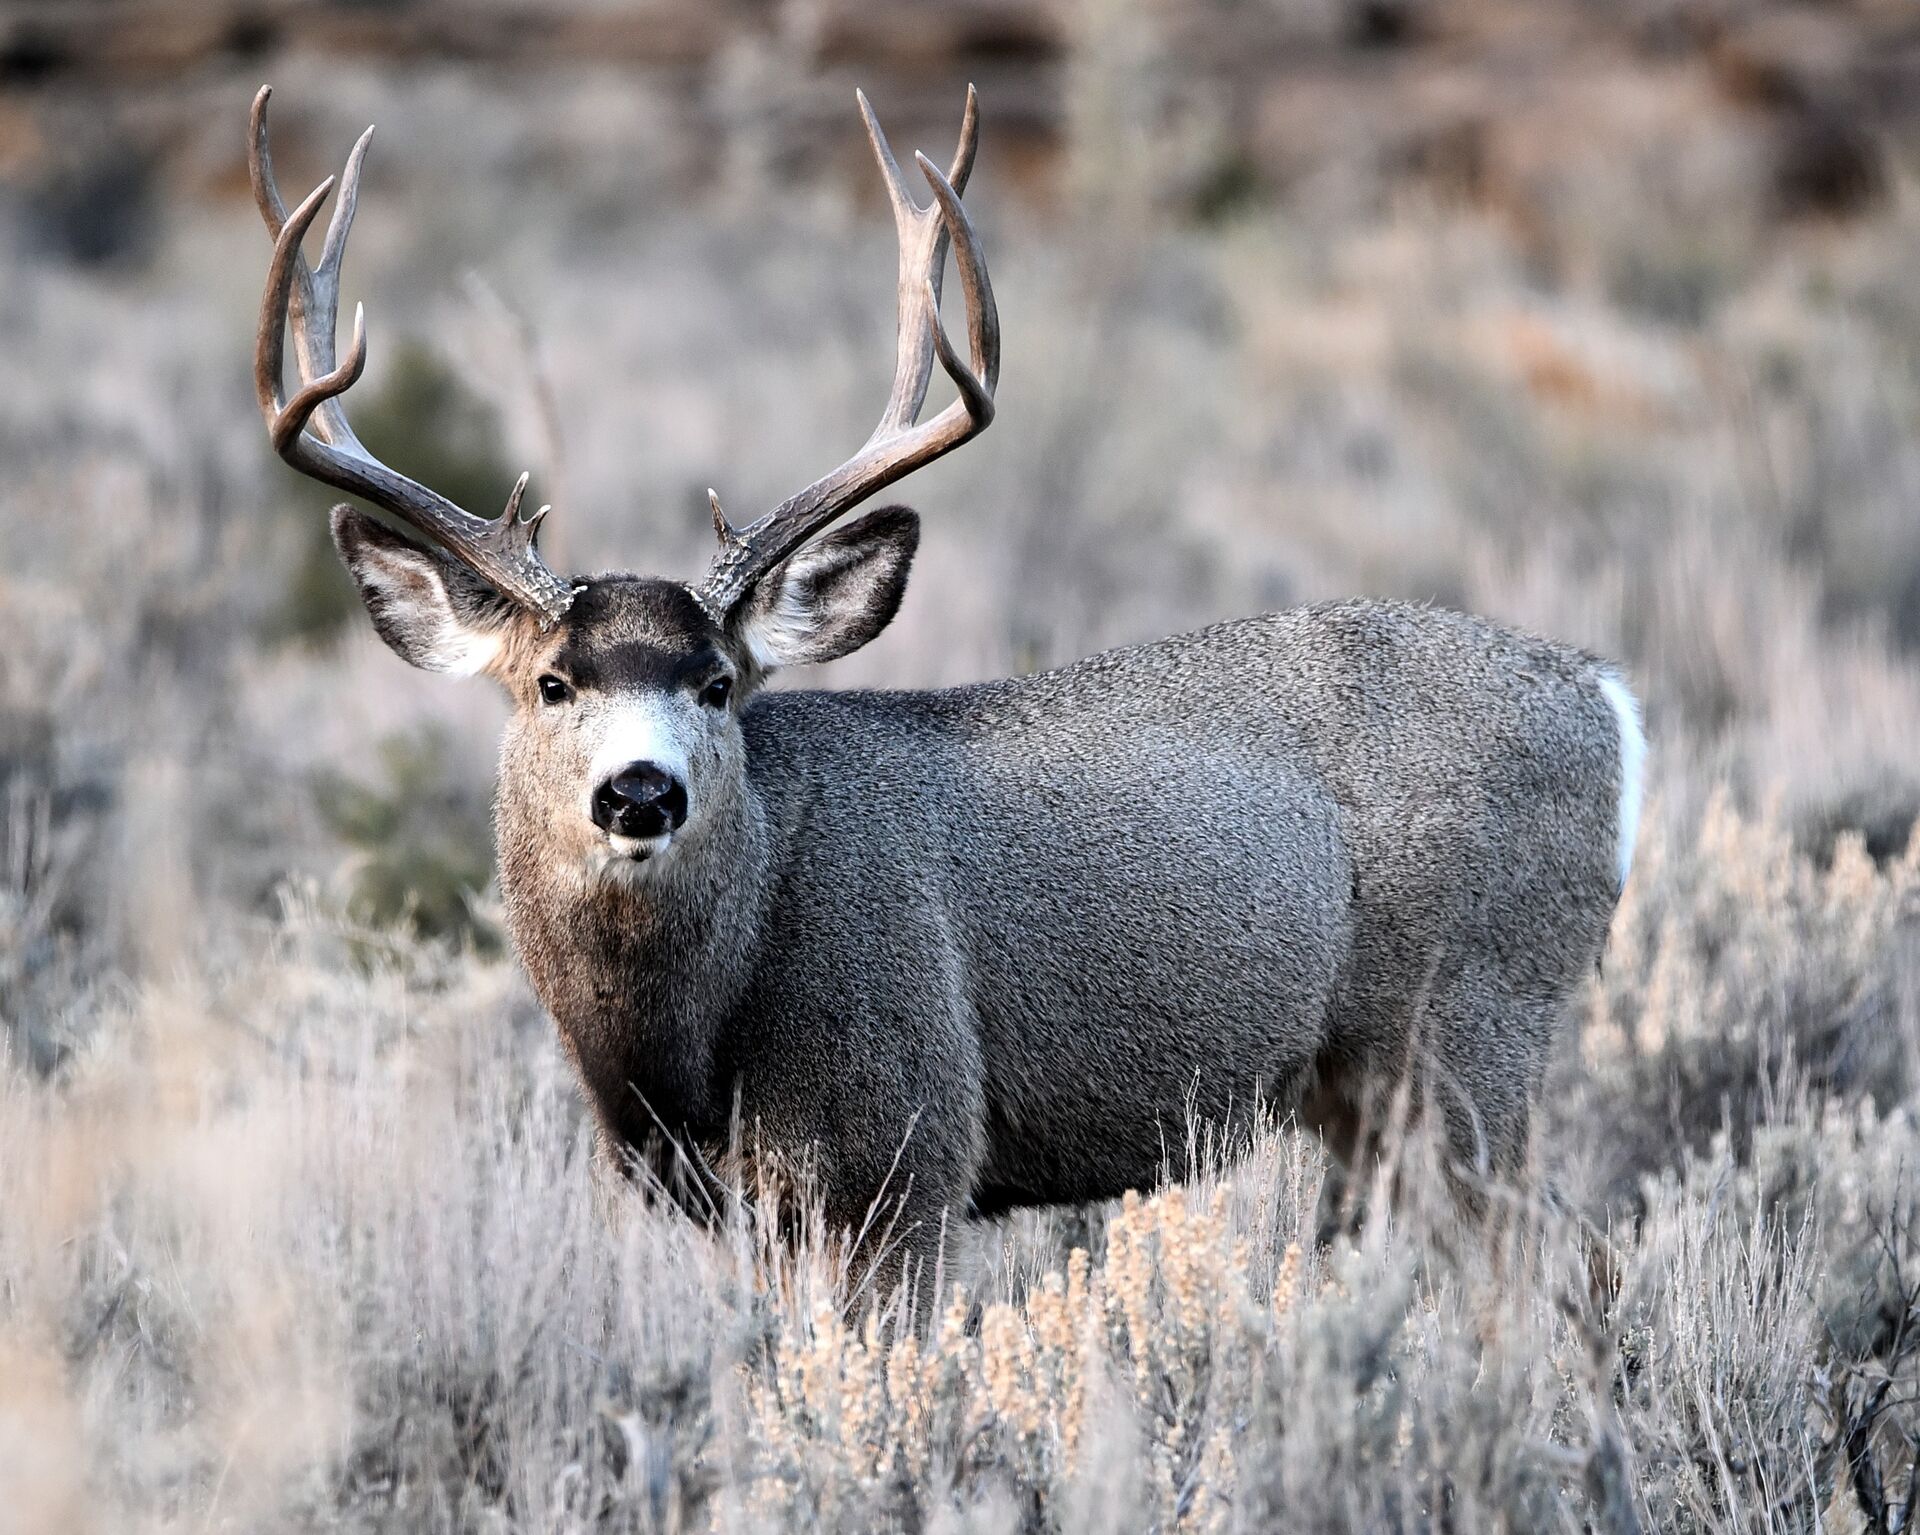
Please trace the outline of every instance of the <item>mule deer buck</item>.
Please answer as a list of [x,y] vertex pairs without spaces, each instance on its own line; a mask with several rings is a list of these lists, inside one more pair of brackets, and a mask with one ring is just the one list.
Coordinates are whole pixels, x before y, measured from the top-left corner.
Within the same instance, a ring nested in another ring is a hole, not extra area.
[[[574,1059],[607,1152],[655,1167],[693,1208],[688,1174],[742,1146],[809,1169],[833,1226],[894,1234],[862,1251],[884,1283],[926,1262],[950,1219],[1041,1203],[1094,1200],[1158,1181],[1189,1120],[1244,1125],[1257,1104],[1295,1113],[1351,1164],[1371,1092],[1411,1080],[1459,1169],[1501,1177],[1519,1171],[1556,1021],[1599,954],[1634,842],[1643,741],[1636,703],[1616,671],[1591,655],[1451,612],[1387,601],[1342,601],[1226,623],[1033,675],[932,692],[772,691],[778,669],[841,657],[876,638],[898,609],[919,535],[916,513],[893,506],[832,526],[874,492],[976,436],[992,421],[1000,342],[987,268],[961,196],[974,160],[978,108],[970,89],[958,151],[946,174],[917,155],[932,201],[914,200],[864,96],[859,103],[899,233],[897,372],[874,434],[848,461],[744,528],[713,510],[720,549],[701,583],[624,574],[565,580],[543,564],[516,484],[497,518],[475,516],[369,456],[340,407],[368,355],[360,310],[344,360],[334,354],[340,268],[368,139],[354,146],[317,265],[301,253],[332,179],[288,213],[269,168],[265,88],[252,111],[252,188],[274,241],[255,353],[256,388],[274,448],[297,470],[365,499],[428,537],[419,544],[344,504],[332,512],[333,537],[381,637],[415,667],[492,678],[510,695],[496,806],[501,883],[515,948]],[[938,306],[949,247],[966,304],[966,357],[947,333]],[[921,421],[936,360],[957,397]],[[283,332],[291,328],[301,384],[283,391]]]

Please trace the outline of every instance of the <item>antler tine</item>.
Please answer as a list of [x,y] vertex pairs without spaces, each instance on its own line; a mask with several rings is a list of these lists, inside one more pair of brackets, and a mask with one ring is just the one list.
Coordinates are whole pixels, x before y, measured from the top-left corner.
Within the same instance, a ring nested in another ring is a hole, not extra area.
[[927,313],[921,289],[931,276],[937,302],[943,268],[947,235],[944,221],[918,206],[906,190],[897,161],[864,93],[856,92],[870,142],[886,184],[898,236],[898,275],[895,379],[887,404],[869,439],[870,444],[910,423],[921,409],[930,380],[933,355],[926,324]]
[[[897,213],[901,210],[918,211],[904,186],[902,175],[889,143],[863,90],[856,89],[856,98],[868,135],[888,188],[890,199]],[[963,193],[972,168],[977,148],[978,111],[976,88],[969,83],[959,142],[947,178],[956,191]]]
[[309,379],[290,401],[283,399],[284,349],[282,317],[293,285],[300,243],[334,184],[330,176],[284,221],[269,269],[256,356],[256,388],[275,451],[285,458],[316,409],[344,391],[361,375],[366,359],[364,309],[356,305],[354,332],[346,363]]
[[[977,94],[970,84],[958,148],[946,177],[922,154],[914,157],[934,194],[932,203],[922,209],[907,192],[897,161],[863,92],[856,97],[894,214],[899,247],[896,370],[887,405],[865,446],[851,459],[744,530],[734,530],[711,498],[720,549],[696,596],[712,615],[721,620],[762,576],[843,513],[884,486],[965,442],[991,423],[999,369],[998,319],[984,260],[960,195],[971,173],[977,145]],[[953,248],[967,310],[970,365],[955,351],[940,315],[940,282],[949,245]],[[936,358],[954,383],[959,397],[930,422],[918,424]]]
[[[370,125],[356,142],[340,178],[333,216],[323,242],[321,257],[312,274],[311,304],[303,322],[293,326],[296,349],[303,375],[315,379],[332,368],[340,290],[340,272],[347,240],[357,209],[361,171],[375,129]],[[313,418],[316,431],[333,445],[363,451],[344,413],[329,394]],[[360,342],[362,322],[356,309],[356,345]]]
[[964,193],[973,165],[977,148],[978,116],[977,89],[969,82],[959,144],[946,178],[956,193]]
[[292,217],[285,216],[283,207],[263,299],[254,355],[256,396],[271,429],[276,427],[284,405],[283,386],[285,317],[299,272],[292,254],[333,186],[330,176],[311,192]]
[[883,130],[863,90],[856,88],[856,99],[871,146],[880,167],[897,223],[902,221],[914,211],[914,205],[904,186],[900,169]]
[[[960,181],[942,175],[924,154],[915,156],[934,193],[949,231],[967,314],[972,373],[983,388],[987,411],[991,416],[991,398],[998,382],[1000,359],[999,331],[997,310],[976,235],[960,197]],[[936,341],[945,341],[944,327],[939,316],[936,287],[932,312]],[[956,374],[955,384],[966,387]]]
[[[352,338],[347,359],[336,368],[305,384],[283,408],[269,430],[276,451],[284,457],[289,446],[321,408],[327,406],[359,379],[364,370],[366,359],[366,344],[364,307],[357,304]],[[357,442],[348,428],[341,433],[349,440]]]
[[[372,130],[361,135],[348,159],[317,269],[309,266],[300,246],[335,184],[329,176],[289,215],[273,178],[265,113],[271,91],[264,86],[253,101],[249,171],[257,205],[276,244],[263,296],[255,349],[256,391],[275,451],[300,472],[367,500],[427,534],[499,592],[553,623],[571,604],[574,588],[547,568],[534,549],[545,506],[522,518],[519,507],[528,479],[523,474],[498,518],[480,518],[373,458],[355,436],[337,400],[363,373],[367,354],[364,309],[357,305],[348,357],[336,367],[334,354],[340,271],[356,207],[360,175]],[[284,393],[285,334],[291,329],[302,385],[289,400]]]
[[273,175],[267,125],[267,111],[272,92],[271,85],[263,85],[254,98],[250,113],[249,162],[250,184],[258,207],[271,235],[277,239],[287,218],[287,212]]

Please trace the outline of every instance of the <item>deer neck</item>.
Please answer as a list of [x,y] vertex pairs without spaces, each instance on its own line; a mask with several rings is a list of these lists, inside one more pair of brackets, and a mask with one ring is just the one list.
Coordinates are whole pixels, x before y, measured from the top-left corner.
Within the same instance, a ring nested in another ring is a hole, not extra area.
[[653,863],[600,869],[544,858],[504,789],[499,806],[502,884],[514,943],[528,974],[607,1119],[621,1124],[633,1112],[674,1131],[723,1123],[730,1107],[724,1035],[726,1021],[750,977],[770,880],[771,846],[766,814],[749,784],[739,785],[735,804],[711,803],[693,833]]

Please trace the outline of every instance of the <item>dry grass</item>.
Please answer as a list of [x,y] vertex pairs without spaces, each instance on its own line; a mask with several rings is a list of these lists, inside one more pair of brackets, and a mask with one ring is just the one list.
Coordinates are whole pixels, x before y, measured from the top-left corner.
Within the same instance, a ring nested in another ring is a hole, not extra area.
[[[1917,1261],[1909,1038],[1871,1078],[1816,1081],[1793,1047],[1830,1003],[1855,1009],[1822,1058],[1829,1068],[1915,1020],[1882,991],[1920,923],[1920,843],[1881,870],[1847,847],[1825,873],[1722,805],[1693,835],[1660,829],[1614,964],[1594,988],[1579,1100],[1560,1129],[1572,1146],[1607,1126],[1597,1169],[1628,1188],[1609,1206],[1576,1164],[1567,1191],[1613,1219],[1624,1296],[1605,1322],[1589,1306],[1581,1235],[1549,1211],[1521,1212],[1513,1247],[1488,1266],[1421,1194],[1353,1245],[1311,1249],[1318,1154],[1280,1129],[1192,1184],[1083,1218],[1024,1217],[981,1253],[927,1335],[898,1334],[870,1312],[842,1321],[846,1282],[821,1234],[787,1251],[749,1200],[713,1236],[595,1189],[569,1075],[507,963],[358,931],[305,901],[114,1005],[55,1081],[12,1074],[0,1099],[0,1283],[8,1300],[0,1452],[28,1528],[99,1527],[658,1528],[1130,1527],[1172,1529],[1431,1527],[1444,1511],[1464,1529],[1798,1529],[1845,1516],[1849,1407],[1886,1372],[1903,1402],[1920,1383],[1904,1325]],[[1890,1424],[1867,1436],[1889,1481],[1908,1463]],[[1704,1123],[1716,1096],[1731,1115],[1726,1133]]]
[[[907,1335],[855,1311],[824,1233],[785,1249],[751,1199],[711,1234],[596,1187],[569,1071],[508,959],[468,855],[483,836],[494,701],[405,671],[364,632],[288,641],[280,615],[309,585],[313,509],[264,458],[243,359],[265,241],[232,200],[174,214],[142,267],[82,270],[13,242],[0,283],[0,1013],[0,1528],[53,1529],[1893,1530],[1913,1462],[1920,1229],[1920,793],[1914,484],[1920,317],[1910,298],[1911,186],[1868,222],[1753,241],[1702,225],[1689,162],[1570,180],[1552,238],[1591,257],[1542,275],[1499,218],[1425,201],[1302,198],[1198,229],[1167,220],[1146,187],[1095,238],[996,198],[990,134],[978,190],[1009,336],[1001,421],[981,444],[913,484],[930,537],[901,622],[832,681],[934,683],[1032,665],[1264,605],[1356,590],[1438,597],[1623,656],[1650,703],[1656,791],[1632,886],[1552,1082],[1540,1150],[1559,1203],[1517,1210],[1501,1251],[1461,1242],[1407,1150],[1405,1208],[1325,1252],[1311,1245],[1319,1152],[1283,1128],[1200,1154],[1193,1183],[1112,1208],[1027,1214],[958,1242],[939,1319]],[[324,111],[317,68],[277,69],[291,183],[381,119],[351,280],[369,297],[383,425],[423,459],[446,423],[391,384],[401,334],[443,359],[517,354],[450,275],[470,262],[533,321],[564,427],[566,559],[696,570],[709,481],[744,511],[860,437],[884,369],[889,233],[825,189],[767,198],[748,124],[721,191],[689,204],[635,145],[669,107],[595,79],[545,82],[537,110],[502,107],[458,70],[350,71]],[[1088,146],[1154,142],[1117,119],[1155,57],[1118,6],[1075,83],[1079,198],[1133,186]],[[502,472],[551,451],[511,362],[490,370]],[[1585,1240],[1562,1206],[1609,1231],[1624,1289],[1605,1319],[1588,1303]],[[223,114],[187,164],[234,161],[250,81],[201,102]],[[1684,312],[1634,289],[1689,251]],[[556,143],[582,156],[567,184],[539,170]]]

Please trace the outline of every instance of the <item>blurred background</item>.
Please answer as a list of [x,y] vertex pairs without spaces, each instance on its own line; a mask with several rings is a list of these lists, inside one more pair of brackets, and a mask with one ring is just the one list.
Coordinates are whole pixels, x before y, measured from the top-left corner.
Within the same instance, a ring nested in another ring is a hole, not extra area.
[[[1548,1154],[1574,1207],[1640,1228],[1628,1285],[1657,1369],[1562,1400],[1594,1355],[1547,1301],[1517,1323],[1484,1467],[1536,1466],[1535,1446],[1624,1403],[1645,1527],[1709,1529],[1738,1475],[1766,1483],[1750,1528],[1770,1528],[1778,1479],[1806,1476],[1815,1503],[1872,1460],[1806,1449],[1815,1420],[1865,1446],[1888,1399],[1908,1415],[1884,1465],[1890,1486],[1913,1464],[1915,1342],[1920,966],[1920,582],[1920,10],[1902,0],[4,0],[0,8],[0,1077],[0,1528],[268,1528],[368,1509],[366,1528],[461,1528],[583,1485],[639,1498],[606,1424],[705,1477],[706,1401],[767,1317],[681,1222],[605,1225],[591,1204],[570,1072],[508,958],[490,879],[494,691],[410,671],[375,639],[324,534],[328,496],[272,458],[250,389],[250,344],[270,247],[246,188],[247,105],[271,81],[276,165],[292,201],[377,123],[344,288],[369,310],[371,361],[349,413],[380,456],[483,514],[530,468],[556,567],[698,576],[709,556],[708,485],[741,522],[843,459],[876,420],[891,379],[894,237],[852,98],[864,87],[899,151],[949,157],[969,80],[981,90],[982,148],[967,199],[989,255],[1006,341],[997,421],[983,438],[901,486],[927,531],[901,618],[865,652],[785,685],[937,685],[1024,670],[1284,603],[1383,593],[1472,609],[1618,657],[1646,701],[1654,755],[1640,864],[1548,1102]],[[1468,1510],[1486,1330],[1393,1364],[1430,1429],[1317,1410],[1324,1374],[1274,1424],[1322,1497],[1331,1435],[1378,1431],[1380,1456],[1434,1444]],[[1314,1151],[1293,1141],[1239,1183],[1231,1236],[1260,1296],[1289,1292],[1319,1172]],[[1097,1213],[1014,1223],[986,1291],[1009,1296],[1102,1230]],[[1321,1291],[1313,1252],[1304,1289],[1381,1308],[1383,1337],[1421,1337],[1410,1281]],[[837,1312],[794,1303],[784,1337],[827,1336]],[[1569,1529],[1602,1472],[1561,1466]],[[776,1446],[827,1431],[774,1403]]]
[[249,339],[269,247],[247,193],[243,143],[251,92],[272,81],[276,157],[290,200],[338,167],[362,126],[378,122],[345,287],[368,305],[372,360],[351,412],[376,452],[481,512],[529,467],[561,568],[697,575],[708,556],[707,485],[743,520],[840,460],[867,432],[889,384],[893,239],[852,98],[864,86],[898,146],[949,156],[967,81],[981,88],[984,144],[969,201],[988,247],[1007,336],[1000,416],[988,437],[904,486],[929,534],[904,614],[886,639],[814,683],[940,684],[1058,663],[1099,648],[1276,605],[1356,592],[1406,595],[1485,611],[1622,657],[1650,705],[1657,793],[1685,797],[1720,779],[1783,802],[1809,838],[1858,824],[1881,853],[1901,845],[1920,798],[1920,285],[1915,279],[1920,17],[1897,0],[1526,0],[768,0],[764,2],[11,0],[0,15],[0,531],[0,767],[6,790],[4,1013],[41,1060],[69,1047],[74,987],[178,953],[215,914],[268,910],[290,875],[311,877],[372,920],[467,931],[488,872],[491,691],[410,674],[372,639],[323,533],[327,496],[272,460],[249,391]]

